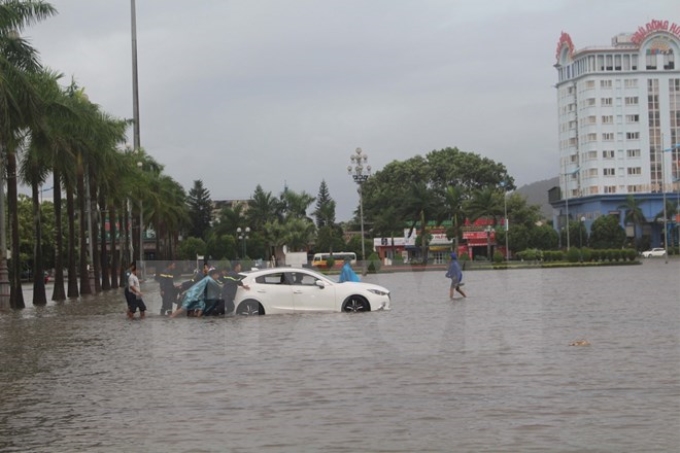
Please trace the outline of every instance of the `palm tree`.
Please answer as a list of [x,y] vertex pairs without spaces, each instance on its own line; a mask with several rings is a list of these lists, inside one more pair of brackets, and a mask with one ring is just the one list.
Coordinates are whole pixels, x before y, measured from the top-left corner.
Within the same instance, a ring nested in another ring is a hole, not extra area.
[[411,223],[408,235],[410,236],[419,221],[421,228],[420,233],[423,263],[427,265],[427,252],[428,246],[426,226],[428,221],[436,218],[436,215],[441,204],[434,190],[427,186],[427,184],[421,182],[413,185],[408,189],[402,202],[400,213],[400,217],[410,221]]
[[496,225],[498,218],[504,216],[504,193],[491,186],[488,186],[474,192],[471,199],[465,204],[465,210],[468,214],[471,221],[474,221],[483,217],[489,217],[493,219],[493,224]]
[[465,220],[465,213],[463,208],[465,199],[463,188],[460,186],[448,186],[444,193],[444,200],[443,209],[440,213],[439,221],[441,222],[445,218],[450,218],[452,222],[452,229],[449,239],[455,239],[454,248],[455,251],[461,237],[461,227]]
[[287,218],[307,218],[307,210],[312,203],[317,199],[304,191],[298,193],[291,190],[286,187],[280,197],[280,202]]
[[647,220],[640,206],[635,198],[632,194],[627,195],[625,203],[624,203],[617,208],[624,211],[625,213],[624,221],[627,223],[632,223],[634,226],[634,236],[637,243],[638,240],[638,235],[637,234],[638,228],[648,221]]
[[[25,308],[21,289],[20,276],[21,265],[19,255],[18,219],[17,208],[16,153],[28,126],[37,122],[40,110],[40,100],[27,75],[40,69],[36,51],[18,33],[27,26],[57,13],[52,6],[43,1],[26,1],[0,2],[0,159],[7,159],[8,192],[7,196],[9,217],[12,228],[12,279],[10,283],[10,308]],[[5,253],[4,246],[0,258],[4,265]],[[4,236],[4,225],[0,225],[0,234]]]

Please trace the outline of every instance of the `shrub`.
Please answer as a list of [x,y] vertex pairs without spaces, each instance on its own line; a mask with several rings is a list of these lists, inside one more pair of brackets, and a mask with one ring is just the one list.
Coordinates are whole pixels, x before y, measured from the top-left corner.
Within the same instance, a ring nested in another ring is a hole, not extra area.
[[375,273],[380,270],[381,265],[381,261],[379,255],[375,252],[373,252],[368,258],[368,264],[367,268],[369,273]]
[[331,256],[326,261],[326,266],[328,269],[332,269],[334,267],[336,259]]
[[578,262],[580,258],[581,254],[580,250],[576,248],[570,248],[567,253],[567,258],[568,262],[573,263]]
[[581,250],[583,263],[584,262],[590,262],[592,259],[592,249],[588,248],[582,248]]
[[600,250],[596,249],[590,249],[590,251],[591,261],[596,262],[600,260],[601,258],[601,254]]
[[501,263],[504,261],[504,257],[502,253],[498,251],[495,251],[493,255],[493,262],[496,263]]

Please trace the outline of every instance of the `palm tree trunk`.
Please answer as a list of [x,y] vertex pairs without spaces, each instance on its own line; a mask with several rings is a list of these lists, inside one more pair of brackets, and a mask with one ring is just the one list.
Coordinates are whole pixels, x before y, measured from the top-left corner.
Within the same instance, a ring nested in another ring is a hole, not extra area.
[[80,291],[81,295],[87,295],[92,294],[92,289],[90,286],[88,272],[87,245],[86,238],[87,234],[86,207],[85,185],[84,174],[82,167],[82,162],[80,162],[77,172],[77,195],[79,214],[79,219],[80,231],[79,240],[80,248],[79,253],[80,257],[79,262],[80,278]]
[[119,287],[119,256],[120,251],[117,248],[117,229],[116,225],[117,219],[116,203],[111,203],[109,209],[108,215],[109,219],[110,231],[111,266],[111,287],[115,289]]
[[61,214],[62,208],[60,172],[55,166],[53,169],[53,196],[55,219],[55,271],[53,292],[52,296],[52,300],[57,301],[65,300],[66,297],[64,288],[63,257],[62,253],[63,249],[63,235],[62,216]]
[[423,265],[428,265],[428,248],[426,234],[425,215],[425,211],[421,209],[421,241],[423,261]]
[[11,145],[6,148],[7,154],[7,200],[9,219],[11,227],[11,241],[12,239],[11,255],[10,292],[10,308],[19,309],[25,308],[21,284],[20,240],[19,235],[18,208],[17,192],[16,157],[15,151]]
[[[101,290],[110,290],[111,288],[110,276],[109,255],[107,251],[106,228],[106,221],[100,221],[100,249],[101,285]],[[104,213],[106,212],[106,201],[104,196],[101,192],[99,195],[99,212]]]
[[41,215],[40,204],[39,196],[40,196],[38,184],[34,182],[32,185],[32,199],[34,219],[34,233],[35,237],[34,248],[33,279],[33,305],[46,305],[47,301],[46,296],[43,267],[42,242]]
[[88,211],[92,224],[91,226],[92,230],[88,232],[88,236],[91,242],[92,258],[92,265],[94,269],[94,289],[95,293],[99,293],[102,291],[101,280],[101,274],[102,270],[101,266],[99,249],[98,244],[98,234],[97,234],[99,222],[99,215],[93,215],[97,210],[97,190],[95,180],[90,169],[88,173],[87,183],[89,184],[91,198],[87,201],[89,202]]
[[67,297],[72,298],[77,298],[79,295],[79,291],[77,281],[76,245],[75,224],[75,203],[74,199],[73,188],[68,185],[66,186],[67,198],[67,213],[69,230],[68,228],[68,282]]

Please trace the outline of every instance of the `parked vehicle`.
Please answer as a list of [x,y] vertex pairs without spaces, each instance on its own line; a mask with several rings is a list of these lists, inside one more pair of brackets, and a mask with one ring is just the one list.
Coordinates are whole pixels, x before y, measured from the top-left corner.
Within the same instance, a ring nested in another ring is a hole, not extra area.
[[285,267],[259,270],[250,272],[243,272],[243,283],[249,286],[249,290],[239,289],[235,302],[235,313],[242,315],[257,315],[291,313],[324,312],[356,312],[386,310],[390,308],[390,291],[382,286],[363,282],[348,282],[340,283],[310,269],[292,268]]
[[653,248],[653,249],[642,252],[642,256],[645,258],[656,257],[662,257],[666,256],[666,252],[664,248]]
[[322,268],[327,267],[327,260],[332,256],[335,261],[334,267],[341,267],[343,264],[345,258],[349,257],[351,265],[355,265],[357,258],[356,253],[352,252],[328,252],[324,253],[315,253],[313,257],[312,266]]

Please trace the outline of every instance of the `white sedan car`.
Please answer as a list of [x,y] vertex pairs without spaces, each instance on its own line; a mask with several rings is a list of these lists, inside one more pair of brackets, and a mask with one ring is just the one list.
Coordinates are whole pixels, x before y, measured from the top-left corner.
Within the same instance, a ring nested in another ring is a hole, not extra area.
[[386,310],[390,308],[390,293],[388,289],[375,284],[360,282],[346,282],[340,283],[312,270],[295,268],[272,268],[241,273],[244,284],[250,286],[249,291],[239,287],[235,301],[235,313],[242,315],[255,315],[316,312],[353,312]]
[[642,252],[642,256],[645,258],[656,257],[662,257],[666,255],[666,252],[664,248],[653,248],[653,249]]

